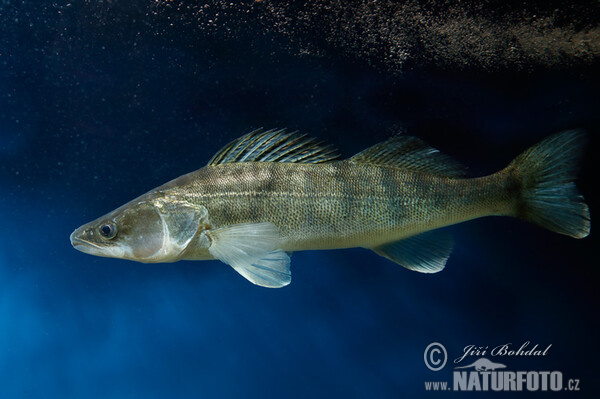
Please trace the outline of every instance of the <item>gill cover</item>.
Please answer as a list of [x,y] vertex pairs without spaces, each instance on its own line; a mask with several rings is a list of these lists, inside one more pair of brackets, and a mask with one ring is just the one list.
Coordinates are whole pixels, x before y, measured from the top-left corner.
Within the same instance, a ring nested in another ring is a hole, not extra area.
[[159,199],[154,201],[154,205],[161,222],[162,231],[161,229],[162,242],[155,252],[137,260],[144,262],[171,262],[179,260],[181,255],[200,229],[200,225],[204,223],[207,218],[208,213],[205,207],[191,204],[185,201],[169,199]]

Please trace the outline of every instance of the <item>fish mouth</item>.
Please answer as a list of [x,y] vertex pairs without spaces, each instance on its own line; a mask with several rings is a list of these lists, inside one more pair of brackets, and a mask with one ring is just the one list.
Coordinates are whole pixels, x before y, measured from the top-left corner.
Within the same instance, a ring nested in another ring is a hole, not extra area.
[[99,246],[88,241],[82,239],[77,236],[78,230],[75,230],[70,236],[70,241],[73,247],[78,250],[87,253],[95,254],[103,249],[103,248]]

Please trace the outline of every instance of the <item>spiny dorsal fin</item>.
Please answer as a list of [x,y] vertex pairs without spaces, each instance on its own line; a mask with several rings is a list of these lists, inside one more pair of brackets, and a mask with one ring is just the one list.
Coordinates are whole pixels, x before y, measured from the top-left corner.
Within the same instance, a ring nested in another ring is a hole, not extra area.
[[273,162],[296,163],[322,163],[337,159],[339,155],[335,149],[303,134],[296,132],[287,133],[285,129],[264,131],[261,129],[257,129],[231,142],[223,148],[209,161],[208,165],[216,165],[228,163],[249,162]]
[[407,136],[399,134],[385,141],[368,148],[350,158],[349,162],[387,166],[414,171],[449,177],[460,177],[466,175],[466,168],[456,161],[434,149],[420,139],[411,136]]

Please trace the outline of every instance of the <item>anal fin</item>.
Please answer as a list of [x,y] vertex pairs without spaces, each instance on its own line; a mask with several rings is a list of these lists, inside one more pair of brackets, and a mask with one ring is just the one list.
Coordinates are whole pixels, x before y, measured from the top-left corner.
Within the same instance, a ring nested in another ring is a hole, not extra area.
[[423,273],[436,273],[442,270],[445,266],[446,262],[450,255],[453,247],[453,239],[450,233],[443,231],[433,230],[373,248],[376,253],[410,270],[417,271]]

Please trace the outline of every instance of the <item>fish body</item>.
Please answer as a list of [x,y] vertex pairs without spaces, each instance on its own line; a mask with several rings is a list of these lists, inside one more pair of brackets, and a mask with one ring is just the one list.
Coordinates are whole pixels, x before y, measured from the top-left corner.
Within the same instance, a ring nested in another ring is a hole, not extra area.
[[480,179],[454,179],[398,169],[392,167],[353,163],[348,161],[336,161],[322,164],[264,163],[236,163],[204,168],[156,190],[207,208],[212,228],[245,223],[269,222],[278,226],[281,250],[292,251],[377,246],[445,226],[484,216],[509,213],[511,199],[506,190],[508,176],[498,175]]
[[579,238],[587,236],[590,230],[589,211],[575,187],[573,179],[584,136],[578,131],[563,132],[548,139],[520,155],[507,167],[492,175],[475,178],[466,177],[465,168],[413,136],[398,135],[345,160],[339,160],[334,150],[302,135],[271,130],[253,132],[235,140],[215,155],[206,167],[180,177],[77,229],[70,237],[75,248],[91,254],[149,262],[218,259],[228,264],[253,283],[269,287],[285,286],[291,281],[289,253],[305,250],[365,247],[411,270],[430,273],[442,270],[453,246],[451,235],[439,228],[480,217],[496,215],[512,216],[532,221],[557,232]]

